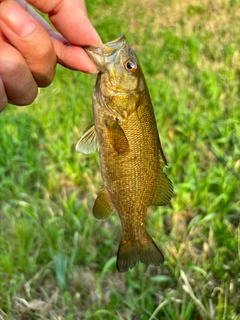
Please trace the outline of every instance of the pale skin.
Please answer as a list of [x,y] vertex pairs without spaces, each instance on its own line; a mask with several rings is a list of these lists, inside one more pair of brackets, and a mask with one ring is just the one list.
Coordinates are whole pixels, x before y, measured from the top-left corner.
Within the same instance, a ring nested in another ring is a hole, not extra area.
[[37,96],[38,92],[38,87],[46,87],[53,81],[55,73],[56,64],[58,63],[68,68],[88,73],[97,73],[98,71],[95,65],[86,54],[82,47],[87,45],[100,46],[102,42],[98,34],[90,22],[88,18],[84,0],[31,0],[27,2],[32,6],[48,16],[57,31],[54,31],[38,13],[23,0],[0,0],[0,112],[6,107],[7,103],[21,106],[31,104]]

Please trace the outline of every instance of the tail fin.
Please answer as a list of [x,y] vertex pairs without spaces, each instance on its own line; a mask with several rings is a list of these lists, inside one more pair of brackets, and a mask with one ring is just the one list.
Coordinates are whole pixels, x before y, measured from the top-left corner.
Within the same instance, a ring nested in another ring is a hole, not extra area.
[[157,246],[151,237],[146,233],[146,241],[137,243],[133,243],[126,242],[122,239],[119,246],[117,258],[117,268],[119,272],[126,272],[130,269],[134,267],[137,262],[139,261],[147,265],[153,265],[157,266],[165,261],[162,253]]

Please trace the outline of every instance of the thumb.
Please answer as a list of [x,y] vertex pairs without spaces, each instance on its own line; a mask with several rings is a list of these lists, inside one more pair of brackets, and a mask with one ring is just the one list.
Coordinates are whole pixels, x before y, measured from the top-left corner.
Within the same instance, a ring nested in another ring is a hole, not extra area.
[[54,76],[56,61],[56,56],[52,42],[46,30],[35,20],[19,5],[14,1],[5,1],[0,4],[0,31],[8,41],[11,44],[21,53],[39,86],[44,86],[50,83]]

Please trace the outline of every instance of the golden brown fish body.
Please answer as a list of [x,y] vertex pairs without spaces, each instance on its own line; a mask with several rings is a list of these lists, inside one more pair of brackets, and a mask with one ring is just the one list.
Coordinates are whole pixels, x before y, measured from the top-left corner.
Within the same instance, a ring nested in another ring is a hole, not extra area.
[[117,267],[120,272],[124,272],[133,267],[139,261],[148,264],[159,265],[164,259],[161,252],[146,231],[146,218],[148,205],[164,205],[170,202],[173,189],[170,181],[162,170],[167,164],[160,144],[153,110],[148,90],[141,68],[134,52],[126,42],[125,37],[121,37],[100,47],[87,47],[86,51],[100,70],[93,95],[94,126],[87,130],[78,143],[77,151],[84,153],[90,153],[97,148],[99,149],[100,159],[103,181],[103,187],[93,207],[93,214],[98,219],[105,219],[113,212],[117,210],[121,220],[123,232],[121,242],[119,246]]

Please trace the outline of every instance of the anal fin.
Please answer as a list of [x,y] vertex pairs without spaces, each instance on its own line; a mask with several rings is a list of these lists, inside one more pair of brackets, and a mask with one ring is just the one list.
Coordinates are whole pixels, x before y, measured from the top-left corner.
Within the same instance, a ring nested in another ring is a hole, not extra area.
[[116,210],[111,200],[107,190],[104,188],[103,188],[98,196],[95,201],[93,208],[93,214],[96,219],[101,220],[107,219],[112,213]]

